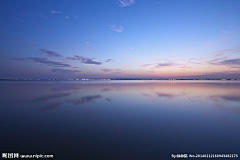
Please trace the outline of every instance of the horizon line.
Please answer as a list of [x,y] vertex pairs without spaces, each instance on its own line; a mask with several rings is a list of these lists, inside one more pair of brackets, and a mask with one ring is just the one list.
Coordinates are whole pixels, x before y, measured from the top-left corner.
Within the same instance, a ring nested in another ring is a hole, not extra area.
[[199,79],[191,78],[160,78],[89,78],[73,79],[65,79],[67,78],[61,79],[57,78],[57,79],[28,79],[9,79],[5,78],[7,79],[0,79],[0,81],[83,81],[100,80],[109,80],[107,81],[114,80],[167,80],[171,81],[178,80],[209,80],[214,81],[212,80],[220,81],[218,80],[227,81],[239,81],[240,79],[240,78],[236,79],[237,78],[232,79],[234,78],[204,78]]

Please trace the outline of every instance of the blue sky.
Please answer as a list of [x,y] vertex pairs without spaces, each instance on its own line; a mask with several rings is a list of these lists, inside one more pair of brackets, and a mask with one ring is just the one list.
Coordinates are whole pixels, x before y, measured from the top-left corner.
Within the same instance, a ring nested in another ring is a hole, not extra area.
[[8,1],[0,0],[1,19],[0,28],[0,52],[1,56],[0,63],[0,78],[240,78],[240,0],[213,0],[209,1],[175,0],[106,0],[102,1],[96,0],[77,0],[67,1],[27,0],[23,1],[15,0]]

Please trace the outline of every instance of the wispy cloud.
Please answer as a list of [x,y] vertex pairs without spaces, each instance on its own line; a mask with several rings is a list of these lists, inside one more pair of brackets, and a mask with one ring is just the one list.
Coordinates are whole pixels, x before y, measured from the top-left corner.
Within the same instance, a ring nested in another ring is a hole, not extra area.
[[236,48],[225,49],[212,52],[214,54],[216,55],[214,56],[220,56],[226,54],[239,53],[240,53],[240,47],[234,47]]
[[60,69],[52,69],[52,72],[55,73],[59,73],[68,74],[72,74],[82,72],[78,70],[74,70]]
[[108,59],[104,62],[113,62],[113,59]]
[[134,49],[136,47],[131,47],[128,49]]
[[64,12],[53,10],[51,10],[50,13],[55,14],[62,14]]
[[163,61],[159,63],[147,64],[142,65],[141,67],[147,67],[152,66],[153,68],[151,69],[154,69],[164,67],[171,66],[174,64],[172,62],[166,61],[168,62]]
[[82,63],[89,64],[101,65],[103,63],[101,62],[95,61],[94,58],[90,59],[91,58],[87,58],[80,56],[74,55],[76,56],[72,58],[68,57],[66,58],[69,59],[74,60],[78,60]]
[[240,74],[240,72],[238,71],[221,71],[219,72],[210,72],[206,73],[206,72],[201,73],[197,73],[194,75],[188,75],[176,76],[173,78],[192,78],[196,79],[207,78],[205,79],[210,78],[215,78],[220,79],[227,78],[232,79],[230,78],[237,79],[238,79]]
[[121,73],[125,72],[120,69],[100,69],[105,72],[109,72],[117,74],[123,74]]
[[47,50],[45,49],[39,49],[42,53],[46,53],[47,54],[51,57],[61,57],[61,55],[56,52]]
[[84,58],[83,56],[82,61],[82,63],[89,64],[101,65],[102,63],[103,62],[99,62],[89,58]]
[[74,60],[81,60],[82,58],[82,56],[79,56],[75,55],[75,57],[70,58],[72,57],[67,57],[67,59]]
[[35,46],[33,47],[38,46],[37,44],[25,41],[19,40],[19,42],[30,46]]
[[37,63],[45,64],[49,66],[62,67],[72,67],[68,64],[67,64],[59,62],[51,61],[46,58],[31,57],[28,57],[28,59],[33,61]]
[[240,59],[232,59],[228,60],[225,60],[221,62],[220,63],[220,64],[225,65],[240,65]]
[[173,64],[169,62],[165,62],[163,63],[159,63],[155,66],[158,68],[159,67],[171,66]]
[[117,2],[120,7],[124,7],[131,6],[135,4],[136,0],[118,0]]
[[69,19],[69,16],[65,16],[66,19]]
[[110,29],[117,32],[123,32],[124,28],[125,27],[120,26],[116,26],[116,24],[111,24],[113,25],[109,25]]
[[232,68],[239,68],[240,66],[240,59],[239,58],[237,59],[227,59],[227,60],[224,58],[220,58],[213,60],[209,62],[210,64],[215,65],[223,65],[228,66]]
[[190,62],[193,58],[191,58],[184,66],[183,68],[185,68]]
[[111,72],[113,70],[111,69],[101,69],[102,71],[107,72]]
[[92,44],[91,46],[90,42],[86,42],[85,45],[88,49],[92,49]]
[[113,73],[118,74],[123,74],[121,73],[125,72],[120,69],[116,69]]
[[140,67],[147,67],[153,65],[151,64],[145,64]]

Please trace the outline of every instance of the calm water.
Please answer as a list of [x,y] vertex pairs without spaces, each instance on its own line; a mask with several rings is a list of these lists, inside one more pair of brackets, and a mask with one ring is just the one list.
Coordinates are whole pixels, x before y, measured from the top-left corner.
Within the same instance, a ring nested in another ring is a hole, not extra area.
[[240,154],[240,83],[231,81],[122,81],[86,81],[85,83],[81,81],[70,81],[54,82],[0,82],[0,142],[1,152],[18,152],[21,154],[54,154],[55,159],[62,159],[66,160],[77,159],[113,159],[111,160],[171,159],[171,154],[184,153],[236,153]]

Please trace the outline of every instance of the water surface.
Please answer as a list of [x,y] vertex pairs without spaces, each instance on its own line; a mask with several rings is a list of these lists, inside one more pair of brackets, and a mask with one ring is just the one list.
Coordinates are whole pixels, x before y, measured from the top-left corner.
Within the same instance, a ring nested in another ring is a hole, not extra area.
[[47,81],[32,82],[0,82],[0,126],[1,130],[0,142],[1,152],[18,152],[21,154],[54,154],[55,159],[112,159],[119,160],[164,159],[171,159],[171,154],[184,153],[239,153],[240,143],[240,83],[233,81],[57,81],[59,82]]

